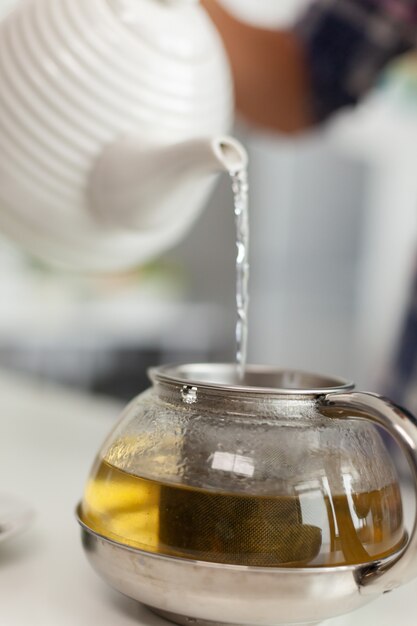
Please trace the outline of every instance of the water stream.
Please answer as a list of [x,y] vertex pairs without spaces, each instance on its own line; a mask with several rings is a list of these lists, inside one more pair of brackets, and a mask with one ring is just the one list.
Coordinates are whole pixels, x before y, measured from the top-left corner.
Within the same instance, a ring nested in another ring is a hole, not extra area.
[[236,272],[236,295],[237,313],[236,336],[236,360],[239,376],[243,380],[245,371],[247,356],[248,318],[249,294],[248,296],[249,276],[249,231],[248,174],[246,169],[241,169],[230,173],[234,198],[234,208],[236,227],[236,241],[237,249]]

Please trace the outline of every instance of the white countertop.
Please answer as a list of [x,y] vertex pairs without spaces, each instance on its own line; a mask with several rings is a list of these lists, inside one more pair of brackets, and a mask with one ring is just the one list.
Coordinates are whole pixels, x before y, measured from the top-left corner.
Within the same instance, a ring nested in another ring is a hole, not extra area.
[[[81,547],[79,530],[74,515],[75,505],[80,498],[93,458],[119,412],[120,405],[48,387],[39,388],[34,383],[0,373],[1,412],[0,417],[0,492],[8,492],[28,501],[36,510],[36,521],[25,532],[0,544],[0,626],[126,626],[130,625],[163,626],[168,623],[111,589],[97,577],[86,560]],[[383,597],[356,613],[326,622],[327,626],[417,626],[417,581]]]

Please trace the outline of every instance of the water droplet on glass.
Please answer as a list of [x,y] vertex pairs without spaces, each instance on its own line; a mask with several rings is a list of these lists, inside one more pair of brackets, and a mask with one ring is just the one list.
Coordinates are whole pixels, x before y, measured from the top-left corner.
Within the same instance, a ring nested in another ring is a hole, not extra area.
[[194,404],[197,402],[198,398],[198,389],[195,387],[188,386],[184,386],[181,391],[181,395],[182,399],[185,404]]

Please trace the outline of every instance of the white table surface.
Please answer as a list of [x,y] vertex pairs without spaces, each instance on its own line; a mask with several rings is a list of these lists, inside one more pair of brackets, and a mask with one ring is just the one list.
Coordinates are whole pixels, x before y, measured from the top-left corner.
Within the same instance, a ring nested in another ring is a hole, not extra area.
[[[118,404],[48,387],[40,388],[31,382],[0,373],[0,492],[8,492],[26,500],[36,509],[36,521],[23,533],[0,544],[0,626],[124,626],[141,624],[145,626],[167,626],[165,622],[134,602],[112,590],[98,578],[85,559],[81,546],[79,530],[74,515],[75,506],[80,497],[93,459],[103,439],[107,434],[120,408]],[[355,613],[326,622],[327,626],[417,626],[417,581],[387,595]]]

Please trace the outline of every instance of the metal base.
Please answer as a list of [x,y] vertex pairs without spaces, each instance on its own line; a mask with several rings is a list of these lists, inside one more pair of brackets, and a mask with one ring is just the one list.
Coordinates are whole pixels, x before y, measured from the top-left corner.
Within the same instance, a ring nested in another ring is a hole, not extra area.
[[100,536],[80,521],[84,549],[93,567],[110,585],[125,595],[149,607],[157,607],[156,613],[182,626],[235,626],[239,625],[258,626],[310,626],[362,607],[374,598],[360,582],[368,570],[360,566],[313,568],[269,568],[236,566],[190,560],[164,556],[133,549]]
[[[243,626],[239,624],[233,624],[221,622],[208,621],[203,619],[194,618],[165,611],[148,606],[147,608],[151,610],[152,612],[169,621],[180,625],[181,626]],[[305,623],[301,624],[299,622],[298,624],[288,625],[289,626],[316,626],[321,622],[311,622]]]

